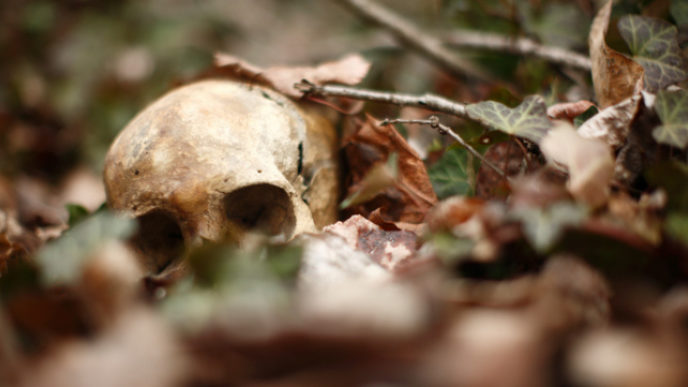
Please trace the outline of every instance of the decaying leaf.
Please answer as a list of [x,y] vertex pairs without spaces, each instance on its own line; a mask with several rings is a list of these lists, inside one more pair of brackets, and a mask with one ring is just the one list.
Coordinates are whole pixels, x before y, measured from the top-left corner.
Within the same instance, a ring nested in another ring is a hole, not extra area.
[[382,193],[389,188],[393,187],[398,177],[398,155],[392,152],[387,161],[376,164],[368,171],[358,185],[359,188],[342,201],[340,205],[342,209],[361,204],[372,199],[376,196]]
[[494,101],[486,101],[474,104],[466,105],[466,111],[470,118],[475,120],[487,126],[504,132],[509,134],[526,138],[538,143],[552,123],[547,118],[546,106],[542,97],[537,95],[526,97],[520,105],[513,109]]
[[644,77],[645,89],[651,92],[656,92],[670,85],[683,80],[687,77],[677,38],[678,31],[676,27],[665,21],[653,18],[635,15],[627,15],[619,20],[619,31],[629,47],[633,55],[633,59],[643,67],[645,75]]
[[685,148],[688,144],[688,91],[684,90],[671,91],[663,90],[657,93],[655,104],[655,109],[663,124],[654,129],[652,133],[654,138],[659,142],[681,148]]
[[366,122],[362,123],[355,133],[344,140],[344,147],[349,163],[352,183],[348,189],[348,196],[361,190],[367,172],[381,161],[387,160],[392,153],[398,154],[398,171],[399,175],[393,186],[388,188],[383,194],[376,196],[371,200],[351,208],[352,213],[358,213],[368,216],[379,208],[382,220],[395,222],[418,223],[422,222],[427,211],[436,203],[437,199],[424,164],[418,155],[408,144],[405,140],[391,125],[380,126],[373,117],[368,116]]
[[366,76],[371,64],[361,56],[356,54],[348,55],[338,60],[324,63],[314,67],[304,66],[278,66],[263,68],[231,55],[222,53],[215,53],[215,64],[219,72],[254,82],[262,82],[291,97],[302,97],[302,92],[294,88],[294,84],[306,79],[313,84],[320,85],[328,83],[338,83],[352,85],[359,83]]
[[[524,148],[515,140],[493,144],[485,153],[484,158],[492,162],[502,170],[509,177],[514,177],[526,173],[531,172],[538,168],[539,164],[536,160],[530,159],[528,154],[524,153]],[[477,196],[484,199],[504,198],[509,194],[511,187],[510,181],[493,169],[482,163],[477,174],[475,191]]]
[[581,125],[578,129],[578,134],[585,138],[596,139],[602,140],[613,148],[617,149],[624,145],[628,136],[631,124],[638,111],[639,104],[642,99],[641,94],[637,94],[629,98],[624,100],[615,105],[607,107]]
[[455,196],[439,202],[428,215],[427,220],[429,231],[434,232],[446,231],[451,230],[455,227],[467,221],[484,209],[485,202],[480,199],[461,196]]
[[377,226],[359,215],[354,215],[345,221],[326,226],[322,233],[318,235],[304,235],[300,237],[304,247],[301,267],[299,271],[298,288],[317,289],[343,283],[353,279],[375,282],[389,281],[392,277],[391,273],[377,263],[366,253],[358,248],[359,239],[371,230],[380,230]]
[[570,195],[566,187],[567,176],[561,171],[549,165],[534,172],[513,179],[510,183],[511,189],[511,193],[509,197],[509,202],[512,207],[526,206],[535,207],[546,207],[561,201],[570,200]]
[[438,197],[442,199],[455,195],[471,195],[474,191],[476,172],[472,165],[472,160],[473,156],[465,149],[459,146],[454,146],[447,149],[439,160],[431,166],[428,172],[431,181]]
[[592,74],[595,93],[599,105],[603,108],[619,103],[642,89],[643,70],[642,66],[618,52],[610,48],[606,43],[605,38],[609,25],[609,20],[613,1],[609,0],[599,11],[592,24],[588,40],[590,55],[592,63]]
[[541,149],[548,159],[562,164],[568,167],[570,176],[568,188],[575,198],[594,207],[605,203],[609,195],[609,185],[613,176],[614,168],[614,161],[609,146],[598,140],[582,138],[569,123],[562,122],[549,132],[540,145]]
[[397,271],[412,264],[415,257],[417,237],[414,233],[407,231],[387,231],[359,215],[355,215],[344,221],[326,227],[324,231],[344,238],[348,245],[366,253],[372,260],[391,272]]

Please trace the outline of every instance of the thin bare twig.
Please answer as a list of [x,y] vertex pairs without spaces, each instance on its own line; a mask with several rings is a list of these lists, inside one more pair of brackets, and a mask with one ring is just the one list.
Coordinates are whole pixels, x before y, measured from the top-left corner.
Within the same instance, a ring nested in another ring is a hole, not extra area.
[[427,119],[386,119],[381,122],[382,125],[393,124],[397,123],[429,125],[430,127],[438,130],[440,134],[448,134],[470,153],[496,172],[503,178],[507,177],[505,172],[500,168],[490,161],[488,160],[462,138],[459,134],[452,130],[449,126],[442,124],[437,116],[432,116]]
[[450,45],[461,47],[466,47],[496,51],[506,52],[523,55],[530,55],[544,59],[551,62],[576,68],[587,71],[591,71],[591,61],[587,56],[568,50],[558,47],[543,45],[531,39],[525,38],[514,38],[502,35],[489,33],[462,30],[453,32],[446,36],[445,42]]
[[428,34],[406,19],[386,8],[370,0],[337,0],[351,8],[364,18],[387,29],[402,43],[417,51],[454,75],[464,76],[466,75],[483,80],[489,80],[489,75],[451,50],[445,47],[440,39]]
[[436,95],[430,94],[417,95],[387,92],[336,85],[315,85],[307,80],[303,80],[293,86],[297,89],[307,95],[347,97],[355,99],[386,103],[404,106],[409,106],[422,107],[434,111],[448,114],[463,118],[468,118],[464,104],[456,102],[450,100]]

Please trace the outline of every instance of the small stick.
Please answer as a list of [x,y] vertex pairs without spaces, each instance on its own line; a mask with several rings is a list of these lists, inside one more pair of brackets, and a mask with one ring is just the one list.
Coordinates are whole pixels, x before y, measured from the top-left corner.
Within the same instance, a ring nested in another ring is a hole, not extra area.
[[487,73],[444,46],[441,40],[427,33],[409,21],[381,5],[369,0],[338,0],[348,6],[364,18],[390,31],[399,41],[420,53],[454,75],[463,76],[467,75],[485,81],[491,79]]
[[355,99],[386,103],[404,106],[411,106],[420,107],[435,111],[452,115],[463,118],[468,118],[464,104],[452,101],[446,98],[431,94],[427,94],[419,95],[396,93],[334,85],[316,85],[305,79],[293,86],[306,95],[346,97]]
[[507,177],[504,171],[493,163],[488,160],[463,139],[459,134],[454,131],[448,126],[441,123],[438,117],[433,115],[426,119],[386,119],[381,122],[381,125],[385,125],[398,123],[411,124],[417,124],[428,125],[432,128],[438,130],[439,133],[443,135],[448,134],[464,148],[483,163],[494,170],[503,178]]
[[525,38],[514,38],[502,35],[489,33],[462,30],[453,32],[446,36],[445,42],[450,45],[456,46],[507,52],[515,54],[526,55],[530,55],[544,59],[551,62],[587,71],[591,71],[591,61],[587,56],[568,50],[558,47],[542,45],[531,39]]

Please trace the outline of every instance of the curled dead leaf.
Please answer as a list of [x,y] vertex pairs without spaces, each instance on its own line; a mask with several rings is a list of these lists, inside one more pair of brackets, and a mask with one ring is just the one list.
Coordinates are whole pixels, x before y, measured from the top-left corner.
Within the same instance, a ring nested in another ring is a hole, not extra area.
[[603,110],[588,120],[578,128],[578,134],[585,138],[602,140],[615,149],[620,148],[626,142],[630,129],[630,125],[637,113],[642,94],[635,94],[635,95]]
[[547,135],[540,144],[541,149],[548,159],[568,167],[570,176],[567,186],[572,195],[578,200],[582,201],[594,207],[604,204],[609,196],[609,184],[614,174],[614,162],[609,146],[598,140],[581,137],[570,124],[560,121]]
[[418,154],[411,148],[403,137],[390,125],[380,126],[372,116],[367,116],[366,121],[360,125],[356,132],[344,140],[344,149],[349,163],[351,180],[347,196],[366,188],[362,185],[370,183],[365,178],[373,166],[386,159],[393,153],[398,154],[398,174],[393,184],[372,199],[351,208],[352,213],[357,213],[369,217],[375,210],[380,209],[378,219],[391,222],[421,223],[429,209],[433,207],[437,199],[424,164]]
[[590,56],[592,63],[592,74],[595,94],[599,104],[603,108],[613,105],[642,90],[644,69],[638,63],[611,48],[606,44],[605,37],[608,30],[613,0],[609,0],[599,11],[592,24],[588,39]]
[[547,112],[548,117],[552,119],[565,119],[572,120],[576,117],[582,114],[587,110],[594,105],[591,101],[585,100],[580,100],[582,101],[559,103],[548,107]]

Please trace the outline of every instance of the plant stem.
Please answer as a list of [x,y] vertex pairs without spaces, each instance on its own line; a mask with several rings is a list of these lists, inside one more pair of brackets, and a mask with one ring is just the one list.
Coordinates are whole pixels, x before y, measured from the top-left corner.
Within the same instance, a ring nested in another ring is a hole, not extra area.
[[487,159],[468,143],[457,133],[447,125],[442,124],[437,116],[432,116],[427,119],[386,119],[381,122],[382,125],[393,124],[397,123],[429,125],[431,127],[438,130],[440,134],[448,134],[471,154],[477,158],[483,163],[498,173],[503,178],[507,178],[506,174],[503,170]]

